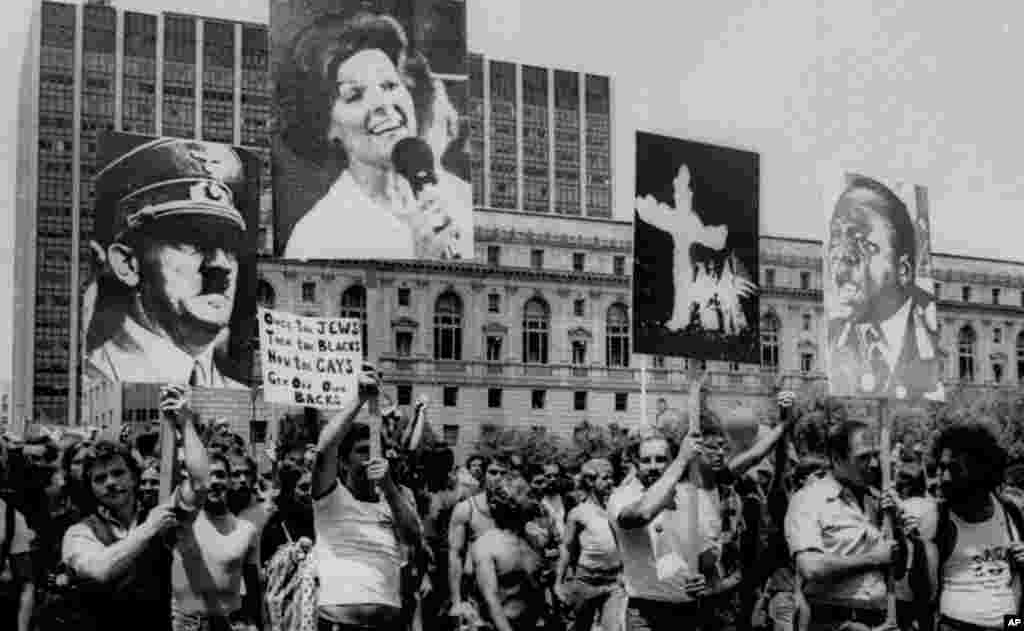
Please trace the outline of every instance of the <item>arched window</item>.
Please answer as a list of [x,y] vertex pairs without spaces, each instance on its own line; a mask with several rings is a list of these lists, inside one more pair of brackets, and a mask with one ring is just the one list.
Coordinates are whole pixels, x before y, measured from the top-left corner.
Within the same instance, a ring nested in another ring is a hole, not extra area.
[[354,285],[345,290],[341,297],[341,302],[340,317],[347,318],[359,318],[361,325],[363,358],[367,356],[367,344],[368,340],[367,327],[367,300],[366,291],[364,287],[360,285]]
[[966,325],[959,330],[958,339],[959,371],[959,380],[967,382],[973,382],[975,378],[975,357],[976,335],[972,327]]
[[629,367],[629,338],[630,334],[628,312],[625,306],[620,304],[613,304],[608,310],[606,318],[606,364],[610,367]]
[[1016,345],[1017,376],[1018,382],[1024,384],[1024,330],[1017,336]]
[[530,299],[524,306],[522,330],[522,355],[524,363],[548,363],[550,313],[547,303],[539,297]]
[[449,291],[440,295],[435,303],[434,322],[434,358],[438,360],[460,360],[462,353],[462,302],[458,295]]
[[276,302],[276,293],[270,283],[263,279],[259,279],[257,286],[257,303],[261,306],[268,309],[274,309]]
[[779,336],[781,324],[777,315],[772,312],[768,312],[763,315],[760,328],[761,344],[761,367],[771,370],[778,370],[779,364]]

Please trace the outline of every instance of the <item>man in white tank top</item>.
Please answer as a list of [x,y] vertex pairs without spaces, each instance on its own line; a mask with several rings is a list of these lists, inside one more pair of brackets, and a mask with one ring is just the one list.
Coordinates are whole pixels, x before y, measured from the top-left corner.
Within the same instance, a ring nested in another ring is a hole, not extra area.
[[370,457],[370,426],[354,422],[364,403],[379,391],[380,377],[372,366],[364,364],[357,397],[324,427],[319,438],[313,474],[314,521],[316,536],[314,551],[320,582],[318,613],[320,631],[340,631],[397,628],[402,612],[400,582],[403,544],[417,545],[421,538],[421,527],[414,505],[389,475],[387,460]]
[[931,584],[938,589],[937,605],[940,631],[969,631],[1003,628],[1004,615],[1020,614],[1021,592],[1020,570],[1024,561],[1024,546],[1021,542],[1020,509],[996,495],[1005,469],[1006,455],[992,430],[981,423],[972,422],[945,428],[938,436],[933,447],[939,475],[941,495],[945,505],[940,511],[934,536],[926,537]]

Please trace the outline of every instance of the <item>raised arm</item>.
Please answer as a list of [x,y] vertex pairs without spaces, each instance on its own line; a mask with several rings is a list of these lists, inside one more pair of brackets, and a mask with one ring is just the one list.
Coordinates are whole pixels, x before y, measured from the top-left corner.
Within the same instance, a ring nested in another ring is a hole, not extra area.
[[352,397],[346,407],[333,416],[327,424],[320,432],[316,449],[312,480],[312,493],[314,498],[321,498],[336,483],[339,476],[339,457],[338,450],[342,440],[354,422],[360,410],[369,398],[379,392],[380,378],[374,367],[364,362],[359,379],[358,392],[356,396]]
[[183,387],[171,385],[164,388],[161,395],[160,408],[165,421],[171,424],[174,430],[182,434],[185,469],[189,477],[178,486],[178,499],[186,508],[195,509],[201,506],[205,499],[209,484],[210,466],[205,447],[195,427],[194,415],[188,407],[187,395]]
[[[747,450],[733,457],[728,465],[731,472],[735,475],[740,476],[763,460],[782,437],[791,425],[790,417],[786,416],[771,430]],[[795,399],[795,394],[788,391],[779,393],[777,397],[779,408],[788,409],[792,407]]]
[[690,462],[699,451],[700,445],[700,439],[693,435],[688,435],[680,449],[678,455],[665,471],[660,478],[645,491],[639,499],[623,507],[617,517],[618,524],[625,529],[639,528],[647,525],[663,510],[668,506],[674,497],[676,486],[686,472]]
[[390,507],[395,521],[395,530],[399,540],[408,545],[418,545],[422,539],[422,527],[413,502],[405,495],[389,473],[389,465],[386,459],[380,458],[368,463],[367,474],[369,480],[377,483]]

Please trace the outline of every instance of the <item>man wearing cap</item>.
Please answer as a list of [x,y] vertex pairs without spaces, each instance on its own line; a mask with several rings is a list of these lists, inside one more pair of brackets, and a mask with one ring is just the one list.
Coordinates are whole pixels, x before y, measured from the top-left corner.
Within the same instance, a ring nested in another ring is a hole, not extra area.
[[855,176],[840,196],[832,214],[826,256],[826,294],[829,354],[828,371],[833,394],[888,396],[900,399],[926,398],[942,400],[943,390],[938,352],[938,326],[934,296],[917,285],[917,245],[914,226],[905,202],[886,186],[870,178]]
[[[135,144],[108,163],[97,175],[98,213],[111,213],[112,223],[106,235],[97,227],[102,244],[94,247],[104,270],[97,284],[96,303],[86,336],[88,373],[114,381],[177,383],[204,387],[241,388],[245,386],[224,374],[216,360],[224,356],[239,280],[239,257],[245,246],[246,224],[234,201],[245,188],[244,167],[240,154],[228,146],[184,139],[126,136]],[[114,142],[123,142],[126,135],[119,135]]]

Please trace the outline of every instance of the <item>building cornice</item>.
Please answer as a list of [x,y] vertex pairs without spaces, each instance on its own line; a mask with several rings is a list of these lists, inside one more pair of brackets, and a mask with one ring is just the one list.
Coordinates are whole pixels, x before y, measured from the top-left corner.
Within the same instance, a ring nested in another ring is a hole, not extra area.
[[514,267],[493,267],[485,264],[456,261],[426,261],[406,260],[373,261],[349,260],[310,261],[284,260],[261,255],[258,266],[261,271],[276,270],[290,277],[302,272],[317,272],[327,269],[382,273],[423,274],[433,277],[451,275],[463,278],[484,278],[492,280],[513,281],[517,283],[544,282],[557,284],[576,283],[598,286],[628,288],[630,283],[629,277],[609,274]]
[[505,243],[607,251],[630,254],[632,246],[631,241],[622,239],[610,239],[599,237],[584,237],[577,234],[559,233],[547,231],[543,232],[528,230],[517,230],[509,228],[487,227],[477,226],[475,230],[475,238],[478,243]]

